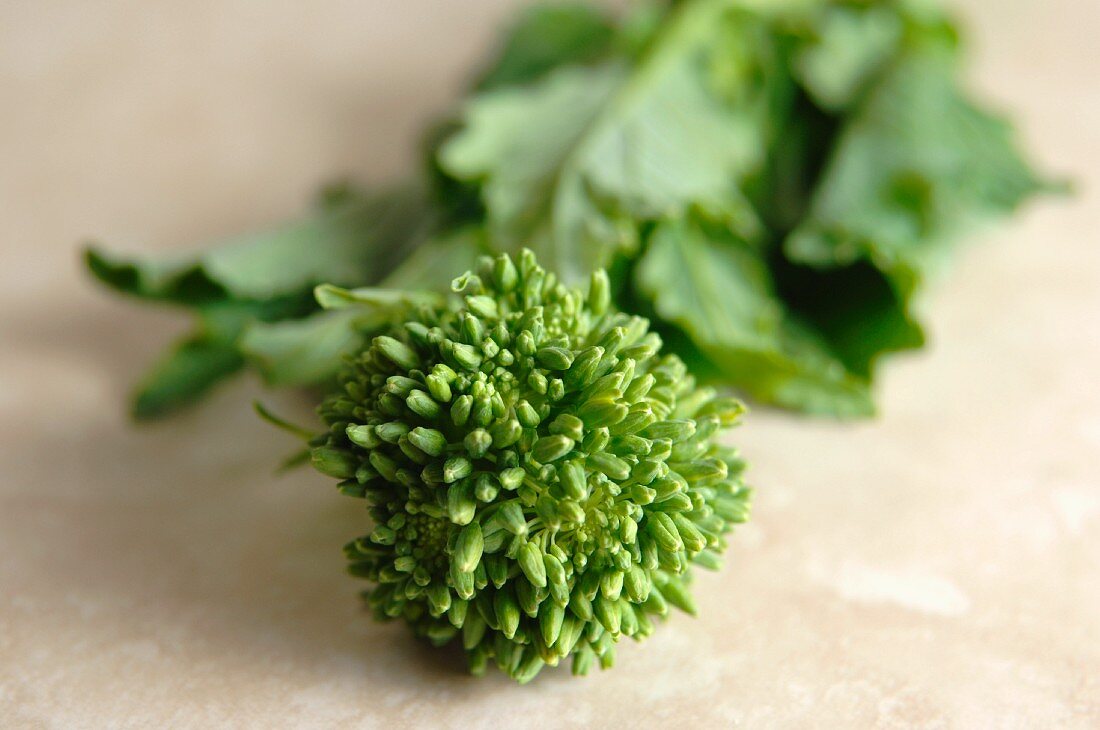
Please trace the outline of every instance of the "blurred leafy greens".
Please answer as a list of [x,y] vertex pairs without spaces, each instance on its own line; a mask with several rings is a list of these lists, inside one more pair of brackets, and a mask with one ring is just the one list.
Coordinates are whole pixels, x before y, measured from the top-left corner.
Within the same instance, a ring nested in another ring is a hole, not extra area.
[[332,377],[342,352],[393,316],[390,296],[373,294],[349,308],[320,311],[311,291],[321,283],[382,291],[439,290],[482,252],[530,247],[563,278],[575,281],[599,265],[610,269],[618,306],[650,316],[667,341],[699,371],[769,403],[815,413],[854,417],[874,412],[871,384],[881,354],[921,346],[924,336],[912,303],[929,273],[972,224],[1007,213],[1045,186],[1018,155],[1007,123],[972,101],[960,86],[958,30],[937,9],[919,0],[682,0],[640,3],[617,19],[585,4],[540,5],[523,12],[455,118],[441,121],[426,138],[426,172],[420,184],[367,195],[347,190],[330,193],[314,216],[278,231],[246,237],[176,261],[124,261],[90,248],[86,262],[98,278],[121,293],[193,308],[198,325],[145,380],[134,402],[138,417],[158,416],[200,396],[215,383],[249,363],[274,385],[322,384]]

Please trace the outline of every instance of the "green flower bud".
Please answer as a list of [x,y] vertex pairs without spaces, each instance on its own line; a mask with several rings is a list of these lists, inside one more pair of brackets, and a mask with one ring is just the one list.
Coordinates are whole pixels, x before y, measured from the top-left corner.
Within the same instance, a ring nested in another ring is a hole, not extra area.
[[500,472],[500,481],[502,486],[510,491],[515,490],[522,484],[526,475],[526,471],[520,467],[514,467],[505,469]]
[[591,601],[581,590],[575,589],[570,596],[568,605],[573,614],[583,621],[588,622],[592,621],[594,615]]
[[551,597],[564,607],[568,602],[570,588],[565,568],[555,556],[543,554],[544,568]]
[[372,449],[379,445],[381,441],[375,434],[375,427],[368,425],[363,426],[357,425],[349,425],[346,430],[346,434],[352,443],[365,449]]
[[444,464],[443,475],[445,483],[450,484],[458,480],[469,476],[472,471],[472,464],[467,458],[460,456],[454,456],[447,459]]
[[550,433],[566,436],[575,441],[579,441],[583,438],[584,432],[584,422],[575,416],[567,413],[561,413],[549,426]]
[[541,605],[539,613],[539,625],[542,638],[547,646],[553,646],[561,635],[565,614],[564,607],[555,602],[547,601]]
[[582,646],[574,655],[572,670],[573,675],[578,676],[587,676],[593,665],[597,663],[598,659],[594,651],[588,646]]
[[661,593],[666,600],[672,605],[693,616],[697,614],[697,608],[692,595],[685,585],[679,579],[673,578],[661,587]]
[[488,473],[482,473],[477,478],[475,482],[475,496],[479,501],[488,503],[493,501],[499,493],[499,481],[492,475]]
[[560,401],[565,396],[565,388],[563,380],[559,378],[553,378],[549,383],[547,393],[548,396],[551,401]]
[[489,430],[489,434],[492,440],[493,445],[500,449],[508,448],[517,442],[522,435],[522,427],[519,422],[513,419],[507,419],[496,422]]
[[444,434],[438,430],[421,427],[417,427],[408,432],[408,436],[409,442],[429,456],[436,457],[442,454],[447,444]]
[[693,557],[694,562],[704,568],[709,570],[716,571],[720,569],[722,565],[721,557],[715,552],[708,550],[703,550]]
[[606,312],[610,305],[610,285],[607,273],[603,269],[592,272],[588,295],[588,307],[595,315],[600,315]]
[[521,617],[519,607],[510,590],[505,588],[498,591],[495,595],[493,605],[501,631],[507,639],[513,639],[519,627]]
[[612,601],[602,596],[598,596],[593,602],[594,615],[601,625],[611,634],[616,635],[620,633],[620,620],[621,616],[617,601]]
[[620,596],[624,580],[624,573],[620,571],[608,571],[601,576],[600,591],[608,600],[617,601]]
[[683,543],[676,527],[668,515],[661,512],[650,512],[646,525],[649,533],[663,550],[670,552],[677,552],[683,548]]
[[392,337],[386,336],[379,336],[373,340],[374,350],[404,370],[409,370],[417,368],[420,362],[415,350],[404,343]]
[[453,403],[450,413],[453,424],[460,427],[465,425],[469,418],[473,405],[473,398],[469,395],[462,395]]
[[341,449],[329,447],[321,447],[311,450],[311,463],[317,470],[326,475],[341,479],[347,479],[353,477],[359,464],[353,455]]
[[415,633],[437,645],[461,638],[472,672],[483,672],[490,662],[519,681],[528,681],[543,668],[571,655],[577,673],[611,665],[619,636],[646,637],[669,606],[695,611],[686,579],[691,566],[715,567],[730,526],[746,519],[750,492],[741,482],[744,462],[718,440],[742,412],[738,403],[697,386],[677,357],[659,355],[660,339],[648,331],[648,321],[613,312],[607,275],[596,272],[586,294],[564,287],[526,252],[517,261],[505,255],[481,261],[478,271],[455,280],[462,295],[440,305],[408,309],[405,323],[382,331],[349,360],[336,389],[319,410],[331,432],[316,443],[310,455],[317,469],[341,480],[341,491],[367,500],[376,527],[346,549],[351,572],[374,583],[367,599],[378,616],[405,620]]
[[607,426],[611,426],[624,420],[629,414],[629,407],[621,401],[622,396],[620,392],[617,396],[588,401],[578,409],[578,414],[583,420],[585,427],[592,429]]
[[572,499],[579,500],[583,499],[587,495],[586,474],[585,469],[581,462],[576,460],[563,464],[559,469],[559,478],[566,496]]
[[696,553],[704,549],[707,545],[706,539],[695,525],[682,513],[677,513],[672,515],[672,520],[687,550],[692,553]]
[[566,375],[566,380],[571,384],[578,387],[582,387],[589,384],[595,379],[596,369],[604,353],[603,347],[593,346],[584,350],[575,358]]
[[466,305],[470,312],[479,317],[486,319],[496,319],[499,315],[496,300],[489,296],[482,295],[466,297]]
[[500,555],[487,554],[483,556],[483,561],[488,579],[494,587],[499,588],[507,582],[508,578],[509,563],[504,556]]
[[481,366],[482,356],[473,346],[459,343],[453,344],[452,353],[453,358],[460,368],[471,371],[475,371]]
[[695,432],[696,426],[694,421],[686,419],[656,422],[650,425],[642,432],[645,437],[653,439],[667,439],[674,443],[690,438]]
[[549,381],[544,374],[536,370],[534,370],[529,374],[527,382],[529,387],[536,393],[542,395],[547,393]]
[[532,451],[532,457],[537,461],[544,463],[552,462],[563,457],[572,451],[575,445],[574,440],[564,435],[548,435],[537,440]]
[[475,459],[483,457],[488,451],[492,443],[492,438],[486,430],[478,428],[472,431],[464,438],[464,446],[471,457]]
[[657,417],[649,404],[644,404],[642,408],[638,409],[631,408],[630,413],[621,421],[615,425],[615,430],[616,434],[625,435],[631,435],[643,431],[653,424],[657,421]]
[[512,259],[506,254],[501,254],[493,261],[493,278],[496,290],[502,293],[506,294],[512,291],[516,286],[518,282],[518,273]]
[[470,650],[480,644],[486,632],[487,624],[477,611],[469,612],[468,611],[462,626],[463,630],[463,643],[465,649]]
[[378,450],[370,451],[369,458],[370,464],[379,475],[385,480],[391,482],[396,481],[397,463],[392,458],[382,451]]
[[392,422],[388,423],[382,423],[375,427],[375,433],[380,440],[390,444],[397,444],[402,436],[408,433],[410,429],[407,424],[400,422]]
[[587,460],[587,466],[615,480],[626,480],[630,475],[630,464],[624,460],[612,454],[604,452],[598,452],[590,455]]
[[516,347],[517,353],[523,356],[529,357],[535,354],[537,346],[534,337],[530,331],[524,330],[519,333],[517,337],[517,343]]
[[532,585],[542,588],[547,587],[547,577],[542,553],[534,543],[528,542],[519,550],[518,561],[521,569]]
[[519,402],[515,408],[517,418],[520,424],[525,428],[534,428],[538,426],[540,422],[539,416],[535,409],[525,400]]
[[374,528],[369,538],[377,544],[386,545],[392,545],[396,540],[396,532],[390,527],[383,525],[379,525]]
[[462,598],[468,600],[474,597],[475,593],[475,586],[473,572],[464,572],[459,569],[456,563],[452,563],[450,570],[450,577],[457,593]]
[[[412,389],[417,388],[420,384],[417,380],[403,376],[395,375],[386,379],[386,392],[402,398],[406,397]],[[362,393],[362,387],[357,383],[352,384],[348,384],[348,393],[352,394],[351,386],[354,385],[356,389],[355,393]]]
[[441,412],[441,407],[429,394],[421,390],[413,390],[406,399],[406,404],[411,411],[425,419],[432,420],[438,418]]
[[526,580],[516,580],[514,583],[517,601],[523,613],[532,618],[537,618],[541,600],[539,589]]
[[586,518],[584,510],[577,502],[569,500],[564,500],[557,503],[556,507],[558,515],[563,523],[583,523]]
[[728,464],[720,458],[709,458],[707,459],[698,459],[688,462],[674,462],[669,465],[673,470],[689,482],[703,484],[710,483],[724,479],[728,473]]
[[636,565],[624,574],[624,587],[630,600],[636,604],[642,604],[647,600],[650,592],[651,582],[648,572],[640,566]]
[[452,484],[448,491],[448,513],[452,522],[458,525],[466,525],[470,523],[476,513],[477,504],[474,493],[474,485],[468,481]]
[[655,384],[655,378],[651,372],[635,379],[626,390],[623,398],[628,402],[632,404],[639,402],[646,396]]
[[483,548],[483,536],[479,523],[473,522],[464,527],[458,534],[453,557],[454,563],[458,570],[465,573],[473,570],[481,560]]
[[448,611],[451,604],[451,594],[447,587],[441,583],[437,583],[432,585],[426,593],[431,606],[433,615],[439,616]]
[[691,499],[688,495],[682,492],[676,492],[666,498],[654,500],[654,509],[666,513],[672,513],[692,510],[693,505]]
[[551,370],[568,370],[574,361],[574,353],[566,348],[558,347],[545,347],[537,351],[536,358],[539,364],[544,367]]
[[430,395],[438,402],[449,402],[452,396],[452,392],[448,381],[436,374],[431,374],[426,379],[426,383],[428,387]]
[[497,518],[504,527],[506,529],[514,535],[526,535],[528,531],[527,521],[524,515],[522,507],[517,501],[510,501],[501,505],[497,513]]

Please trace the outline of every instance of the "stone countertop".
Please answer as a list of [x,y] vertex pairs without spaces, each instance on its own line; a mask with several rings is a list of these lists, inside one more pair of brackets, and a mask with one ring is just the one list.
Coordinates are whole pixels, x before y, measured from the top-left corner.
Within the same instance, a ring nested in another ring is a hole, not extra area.
[[[133,429],[121,407],[131,382],[185,323],[178,314],[137,309],[96,289],[79,271],[75,243],[90,233],[123,250],[165,250],[270,224],[303,207],[316,185],[338,173],[379,181],[406,169],[419,119],[444,108],[514,2],[504,0],[281,4],[250,0],[91,3],[44,0],[0,5],[0,521],[0,725],[15,727],[554,727],[1099,727],[1100,717],[1100,205],[1100,60],[1095,43],[1100,4],[1078,0],[975,0],[958,5],[973,27],[973,81],[985,95],[1017,114],[1021,135],[1040,163],[1077,179],[1074,199],[1035,203],[1010,224],[979,236],[929,298],[933,343],[924,353],[895,360],[885,373],[878,420],[843,425],[757,409],[737,435],[759,489],[753,522],[734,535],[727,567],[698,581],[699,619],[676,615],[644,645],[623,646],[616,668],[581,681],[554,670],[523,688],[494,673],[479,681],[456,671],[461,662],[410,641],[401,625],[376,625],[361,611],[339,547],[365,528],[362,509],[312,473],[273,476],[272,467],[291,445],[245,407],[260,390],[252,381],[221,388],[209,402],[167,423]],[[307,407],[286,394],[272,399],[283,407]]]

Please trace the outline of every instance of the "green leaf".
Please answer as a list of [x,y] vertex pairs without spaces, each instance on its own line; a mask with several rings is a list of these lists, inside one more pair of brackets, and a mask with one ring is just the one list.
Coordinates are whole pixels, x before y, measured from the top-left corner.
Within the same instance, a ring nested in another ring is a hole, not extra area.
[[315,290],[315,297],[319,305],[325,310],[335,310],[367,306],[386,309],[404,305],[427,304],[442,304],[443,296],[437,292],[429,291],[367,287],[348,289],[327,284],[318,286]]
[[342,363],[342,357],[363,341],[363,337],[374,333],[416,304],[442,304],[449,283],[456,273],[473,268],[483,249],[479,236],[461,232],[421,246],[384,280],[384,287],[366,287],[347,289],[327,284],[316,287],[315,295],[318,304],[327,310],[303,319],[294,319],[269,323],[257,321],[247,325],[239,347],[249,363],[257,368],[268,384],[276,386],[323,384],[332,380]]
[[253,322],[245,329],[239,344],[240,351],[250,364],[256,367],[266,382],[273,386],[325,384],[333,379],[341,363],[342,354],[351,350],[361,341],[360,336],[353,328],[357,313],[348,310],[318,313],[306,318],[285,320],[271,323]]
[[415,191],[392,191],[372,198],[354,200],[313,218],[262,237],[251,237],[210,252],[203,260],[205,270],[236,297],[263,299],[285,292],[297,291],[322,282],[352,285],[379,280],[392,265],[408,252],[410,238],[424,225],[423,201]]
[[510,251],[529,244],[550,256],[560,273],[575,273],[606,261],[609,247],[592,242],[590,254],[582,259],[572,258],[573,250],[591,240],[585,225],[602,220],[598,210],[587,194],[582,173],[584,160],[573,160],[589,126],[625,75],[625,70],[615,64],[592,70],[569,68],[557,71],[535,87],[491,92],[469,102],[465,114],[466,128],[448,141],[441,150],[441,164],[446,171],[457,178],[481,182],[483,200],[488,212],[488,225],[497,244]]
[[686,223],[663,223],[654,231],[648,247],[635,269],[635,287],[651,300],[657,315],[680,328],[725,380],[733,382],[759,399],[812,412],[840,415],[866,415],[873,411],[866,381],[851,376],[818,336],[785,313],[783,303],[774,296],[769,270],[757,251],[741,241]]
[[198,305],[226,298],[224,288],[209,279],[191,257],[168,257],[138,261],[117,258],[91,245],[83,252],[84,262],[90,273],[107,286],[119,292],[145,299],[192,305]]
[[794,264],[779,257],[773,257],[770,263],[777,292],[791,316],[812,327],[833,353],[854,376],[871,380],[876,362],[884,353],[915,348],[924,345],[924,331],[910,311],[910,298],[900,294],[883,273],[866,261],[830,268],[818,268]]
[[786,242],[785,250],[792,261],[819,267],[847,265],[864,258],[885,273],[902,296],[907,297],[948,249],[971,224],[1010,211],[1043,186],[1012,145],[1011,129],[1005,121],[978,108],[961,94],[954,76],[954,51],[947,43],[916,39],[872,89],[861,106],[847,121],[817,188],[808,217]]
[[186,339],[147,376],[135,400],[134,411],[141,418],[163,415],[196,399],[247,361],[257,367],[271,384],[315,384],[329,379],[339,364],[339,355],[355,342],[355,334],[339,317],[299,319],[317,309],[310,288],[328,279],[338,283],[364,284],[379,280],[421,240],[432,220],[422,197],[413,190],[394,190],[368,198],[345,190],[329,193],[314,217],[270,233],[247,236],[194,256],[134,261],[115,259],[93,248],[85,252],[86,264],[96,277],[118,291],[141,298],[193,307],[198,318],[198,333]]
[[481,90],[531,83],[555,68],[568,64],[587,63],[607,53],[615,32],[607,17],[594,7],[579,3],[538,5],[524,9],[502,43],[500,54],[482,75],[474,88]]
[[139,419],[158,418],[198,400],[219,382],[234,374],[244,366],[245,360],[239,349],[239,337],[252,322],[273,321],[301,316],[309,307],[308,300],[298,297],[283,297],[264,302],[223,301],[205,304],[196,310],[196,326],[193,332],[181,340],[142,380],[135,394],[132,407],[133,415]]
[[441,148],[441,165],[457,178],[481,182],[493,243],[509,250],[529,245],[566,280],[578,280],[594,268],[608,265],[614,252],[630,252],[637,244],[636,219],[681,215],[693,204],[721,210],[747,227],[756,220],[732,182],[762,164],[764,143],[759,122],[761,99],[742,97],[740,106],[727,103],[729,79],[715,79],[714,74],[727,58],[724,44],[745,18],[722,2],[703,1],[686,4],[634,70],[613,62],[592,68],[568,67],[555,71],[533,86],[484,93],[466,105],[465,128]]
[[826,110],[839,111],[848,106],[869,80],[894,53],[903,30],[903,20],[895,10],[882,4],[855,5],[821,5],[808,21],[809,28],[805,32],[812,37],[795,56],[794,74],[815,101]]
[[384,287],[408,290],[425,289],[434,292],[449,292],[451,281],[458,275],[466,271],[475,269],[479,257],[491,252],[482,228],[465,228],[426,242],[415,250],[381,282]]
[[418,231],[424,224],[424,200],[412,190],[394,190],[370,197],[345,196],[340,202],[327,205],[311,217],[265,233],[248,235],[213,246],[198,254],[175,255],[161,259],[119,259],[92,247],[85,254],[88,267],[98,279],[120,292],[143,298],[193,306],[224,299],[263,300],[303,291],[323,282],[352,285],[376,282],[414,244]]
[[161,417],[197,400],[223,379],[237,372],[245,363],[232,342],[199,333],[184,337],[145,377],[139,385],[132,404],[132,413],[135,418],[143,420]]

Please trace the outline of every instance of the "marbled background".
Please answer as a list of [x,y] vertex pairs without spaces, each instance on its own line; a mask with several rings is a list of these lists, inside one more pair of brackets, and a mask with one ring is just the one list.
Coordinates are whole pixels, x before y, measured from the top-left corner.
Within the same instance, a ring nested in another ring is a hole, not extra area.
[[[353,2],[0,0],[0,727],[553,727],[1100,727],[1100,205],[1095,188],[1100,179],[1100,4],[1093,0],[974,0],[956,3],[973,28],[972,79],[985,96],[1018,114],[1021,136],[1041,164],[1078,180],[1075,199],[1036,203],[1010,225],[982,234],[930,297],[933,346],[888,368],[879,420],[852,425],[803,420],[760,408],[738,435],[759,488],[754,522],[735,536],[728,568],[699,582],[700,619],[676,616],[645,645],[623,647],[617,668],[581,681],[551,670],[523,689],[496,675],[478,681],[461,674],[459,659],[420,648],[399,625],[376,625],[358,608],[356,583],[344,576],[340,546],[365,528],[362,508],[307,471],[276,478],[271,468],[291,444],[244,407],[260,389],[252,381],[221,389],[211,401],[168,423],[133,429],[121,407],[130,384],[184,323],[179,314],[139,310],[96,289],[78,269],[77,242],[92,235],[125,250],[167,250],[273,223],[305,207],[316,185],[341,173],[378,181],[407,170],[420,120],[446,107],[515,1],[500,0]],[[308,406],[284,395],[282,408]]]

